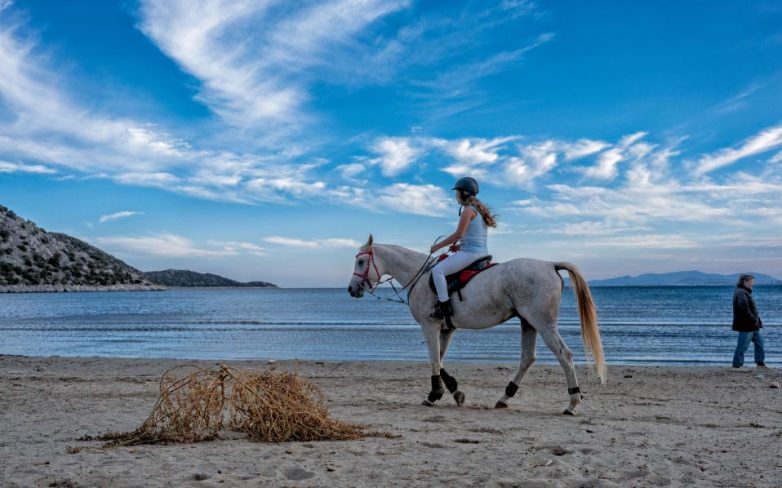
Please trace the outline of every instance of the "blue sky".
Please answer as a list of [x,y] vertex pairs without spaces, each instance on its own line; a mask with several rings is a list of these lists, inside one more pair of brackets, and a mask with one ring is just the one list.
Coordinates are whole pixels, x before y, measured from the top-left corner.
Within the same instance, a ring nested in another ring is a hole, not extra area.
[[355,248],[372,232],[377,240],[423,250],[455,226],[457,208],[448,189],[457,177],[471,174],[482,183],[481,197],[500,215],[501,226],[490,237],[490,249],[499,261],[521,256],[576,262],[589,278],[690,269],[727,273],[749,270],[782,276],[782,8],[778,2],[540,2],[513,0],[463,2],[348,0],[316,2],[171,0],[54,2],[0,0],[0,203],[49,230],[69,233],[107,250],[140,269],[187,268],[247,280],[268,280],[284,286],[344,286],[349,280]]

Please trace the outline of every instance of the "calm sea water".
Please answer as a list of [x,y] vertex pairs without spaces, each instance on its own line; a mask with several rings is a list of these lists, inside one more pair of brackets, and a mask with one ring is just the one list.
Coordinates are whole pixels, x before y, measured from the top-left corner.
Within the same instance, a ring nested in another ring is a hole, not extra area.
[[[200,359],[411,360],[427,360],[427,354],[420,330],[406,306],[369,297],[359,300],[351,298],[344,289],[175,289],[161,292],[0,294],[0,354],[51,356],[158,357]],[[599,313],[601,334],[609,363],[644,364],[729,364],[737,335],[730,330],[732,287],[592,288]],[[487,331],[458,331],[447,354],[450,360],[489,362],[518,361],[520,337],[518,321],[513,320]],[[782,287],[758,287],[754,294],[765,324],[767,362],[779,365],[782,361]],[[578,320],[573,293],[566,289],[560,313],[560,330],[566,343],[583,359]],[[552,363],[555,358],[538,338],[538,361]],[[747,363],[753,361],[750,347]]]

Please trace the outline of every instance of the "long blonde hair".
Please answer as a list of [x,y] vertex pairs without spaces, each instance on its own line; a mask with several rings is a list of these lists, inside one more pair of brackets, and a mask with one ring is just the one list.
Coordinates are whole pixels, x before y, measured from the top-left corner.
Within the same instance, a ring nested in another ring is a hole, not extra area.
[[490,208],[482,202],[474,195],[460,191],[458,192],[459,198],[459,202],[464,206],[474,206],[483,219],[487,226],[494,228],[497,226],[497,215],[493,214]]

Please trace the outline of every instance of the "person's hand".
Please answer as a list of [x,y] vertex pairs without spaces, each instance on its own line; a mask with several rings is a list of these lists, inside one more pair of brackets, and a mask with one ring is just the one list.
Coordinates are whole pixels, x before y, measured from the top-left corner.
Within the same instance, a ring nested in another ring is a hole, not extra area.
[[459,251],[460,249],[460,245],[456,243],[454,243],[449,247],[449,251],[454,253]]

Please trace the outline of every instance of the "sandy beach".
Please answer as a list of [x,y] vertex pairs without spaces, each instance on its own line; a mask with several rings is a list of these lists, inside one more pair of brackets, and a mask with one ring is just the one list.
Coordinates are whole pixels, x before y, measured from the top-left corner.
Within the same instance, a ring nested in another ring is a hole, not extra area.
[[422,363],[362,362],[230,362],[234,366],[295,371],[320,386],[333,416],[392,433],[396,438],[367,438],[363,440],[272,444],[253,443],[229,432],[219,440],[203,443],[103,448],[101,442],[77,441],[80,436],[135,429],[147,416],[155,400],[160,374],[184,360],[75,358],[35,358],[0,355],[0,486],[440,486],[548,487],[649,486],[782,486],[782,393],[769,385],[780,380],[780,370],[732,372],[729,368],[699,367],[609,367],[609,384],[602,386],[586,380],[586,368],[578,367],[585,398],[575,418],[560,414],[567,402],[564,377],[559,367],[534,365],[508,409],[496,410],[492,408],[512,373],[513,365],[450,364],[448,370],[460,380],[460,389],[468,395],[466,405],[458,408],[448,396],[433,408],[419,405],[429,388],[428,365]]

